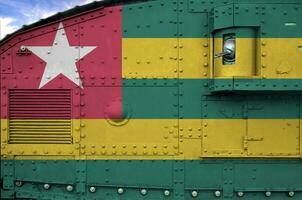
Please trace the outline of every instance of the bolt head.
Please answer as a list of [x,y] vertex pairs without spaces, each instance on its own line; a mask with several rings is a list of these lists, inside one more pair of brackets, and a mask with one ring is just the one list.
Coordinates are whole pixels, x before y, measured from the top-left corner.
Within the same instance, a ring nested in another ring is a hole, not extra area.
[[244,196],[244,192],[241,192],[241,191],[237,193],[238,198],[239,197],[243,197]]
[[90,193],[91,192],[92,193],[96,192],[96,187],[92,186],[89,188]]
[[26,46],[22,45],[20,48],[20,49],[23,53],[26,49]]
[[220,197],[221,196],[221,192],[219,191],[215,191],[214,194],[216,197]]
[[140,193],[142,194],[140,195],[146,195],[147,194],[147,190],[145,189],[141,189]]
[[21,187],[23,185],[22,181],[16,181],[15,184],[17,187]]
[[169,190],[165,190],[164,193],[165,196],[169,196],[170,195],[170,191]]
[[43,187],[46,191],[47,190],[50,188],[50,184],[46,183],[43,185]]
[[73,186],[71,185],[67,185],[66,188],[67,191],[69,192],[73,191]]
[[117,194],[123,194],[124,192],[123,188],[118,188],[117,192],[119,193]]
[[290,191],[289,193],[288,191],[288,196],[291,197],[292,197],[296,194],[295,193],[294,191]]
[[272,195],[270,191],[266,191],[268,192],[265,192],[265,196],[268,197],[270,197]]
[[198,192],[196,191],[192,191],[191,195],[193,196],[191,197],[197,197],[198,196]]

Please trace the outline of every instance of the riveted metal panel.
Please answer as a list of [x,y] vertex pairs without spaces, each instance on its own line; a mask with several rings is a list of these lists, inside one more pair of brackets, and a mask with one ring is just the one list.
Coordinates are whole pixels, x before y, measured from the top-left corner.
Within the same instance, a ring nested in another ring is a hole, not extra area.
[[262,13],[266,12],[265,11],[264,5],[248,4],[235,4],[234,7],[234,25],[237,26],[254,26],[259,27],[261,24]]
[[222,189],[221,182],[221,180],[223,176],[223,166],[221,162],[209,161],[195,161],[191,160],[193,161],[186,161],[185,166],[186,169],[185,174],[185,188],[190,190],[199,189],[217,190]]
[[273,90],[279,89],[288,90],[301,90],[301,82],[302,72],[301,68],[302,58],[302,51],[299,50],[299,47],[302,43],[302,38],[274,38],[276,39],[268,38],[261,38],[261,49],[260,54],[261,58],[257,57],[261,60],[261,75],[263,78],[286,79],[284,78],[293,79],[298,79],[289,84],[286,83],[282,84],[278,84],[278,81],[271,81],[272,83],[276,82]]
[[[209,81],[209,88],[211,92],[237,91],[240,92],[264,91],[268,92],[275,91],[273,92],[290,91],[301,91],[302,83],[302,79],[294,78],[287,78],[289,79],[281,78],[262,79],[255,77],[248,78],[237,77],[239,78],[235,77],[234,78],[224,79],[217,79],[217,78]],[[266,73],[266,70],[262,70],[262,73]],[[271,72],[267,70],[268,74],[269,73]]]
[[302,156],[302,127],[301,129],[302,125],[302,101],[300,101],[300,118],[299,123],[300,129],[298,130],[300,130],[299,134],[301,135],[299,135],[300,141],[300,156]]
[[[300,127],[299,120],[299,103],[296,101],[283,100],[279,100],[269,99],[271,100],[249,102],[247,107],[248,111],[248,118],[253,118],[250,120],[248,120],[248,135],[246,139],[248,144],[249,155],[263,155],[278,156],[283,155],[290,156],[295,155],[295,156],[299,155],[299,148],[300,144],[299,139],[299,131]],[[266,122],[265,120],[256,120],[258,113],[261,113],[262,116],[266,114],[275,116],[282,115],[285,119]],[[285,109],[287,116],[283,115]],[[282,106],[281,108],[280,103]]]
[[210,12],[213,7],[220,6],[227,4],[233,3],[235,1],[233,0],[209,0],[205,1],[197,0],[187,0],[188,7],[188,11],[191,12],[195,13],[198,12]]
[[[244,198],[251,199],[266,199],[265,192],[269,191],[273,194],[272,198],[281,199],[298,199],[302,196],[301,177],[301,160],[234,160],[230,159],[226,160],[212,160],[185,160],[170,161],[148,160],[94,160],[89,161],[51,160],[40,161],[28,160],[17,160],[15,166],[13,166],[14,174],[13,180],[17,185],[14,187],[5,191],[15,191],[15,197],[24,198],[45,198],[50,199],[67,198],[99,198],[112,199],[116,198],[131,199],[194,199],[210,199],[214,198],[237,199],[238,192],[243,192]],[[8,196],[6,192],[1,192],[1,198],[14,198]],[[148,192],[144,195],[141,193],[142,188]],[[72,191],[66,189],[68,185],[73,187]],[[192,197],[193,191],[196,191],[197,197]],[[295,196],[291,197],[288,194],[293,191]],[[49,188],[45,190],[45,184],[49,184]],[[80,191],[77,186],[82,186]],[[92,186],[96,190],[90,190]],[[5,169],[1,168],[1,173]],[[167,189],[169,193],[165,192]],[[84,174],[79,176],[80,173]],[[86,188],[85,192],[82,191]]]
[[222,29],[222,28],[233,27],[234,25],[234,6],[233,4],[229,4],[227,5],[215,7],[213,13],[214,17],[213,26],[213,30]]
[[1,70],[1,74],[5,74],[14,72],[13,71],[13,67],[12,50],[11,48],[9,49],[5,52],[1,53],[0,61],[1,63],[0,62]]
[[[93,118],[83,120],[83,124],[81,138],[81,151],[83,155],[100,156],[98,155],[109,156],[152,156],[173,155],[178,152],[178,122],[177,118],[178,114],[178,108],[177,87],[168,87],[136,86],[132,87],[126,86],[122,88],[122,98],[119,100],[115,93],[120,96],[121,88],[115,87],[95,87],[87,88],[87,91],[91,90],[95,91],[95,99],[86,99],[85,94],[83,97],[83,102],[90,102],[82,107],[82,113]],[[120,120],[112,118],[115,112],[113,108],[124,116]]]
[[169,79],[178,78],[178,65],[179,61],[178,56],[178,51],[179,47],[177,38],[123,38],[122,43],[122,54],[123,58],[122,63],[123,67],[122,71],[122,75],[124,79]]
[[[278,188],[279,191],[285,191],[298,189],[299,191],[301,188],[301,184],[295,181],[302,178],[301,175],[301,169],[300,164],[301,163],[289,160],[284,161],[288,164],[282,163],[277,162],[279,161],[272,161],[264,162],[259,160],[254,163],[251,161],[247,161],[242,164],[235,164],[234,170],[237,175],[234,180],[236,191],[260,191],[273,190],[273,188]],[[284,173],[286,170],[286,179],[284,179]]]
[[240,156],[244,154],[243,139],[246,134],[246,130],[247,126],[246,121],[244,118],[244,101],[240,101],[206,101],[202,103],[202,115],[204,118],[202,121],[203,129],[202,152],[203,156]]
[[116,160],[114,161],[89,161],[87,165],[87,182],[89,185],[102,186],[110,186],[114,185],[126,187],[158,188],[171,188],[173,184],[172,181],[172,168],[173,162],[169,161],[148,160],[140,161],[131,160],[125,161],[120,161]]
[[178,27],[177,20],[178,8],[178,4],[177,0],[159,0],[155,1],[141,2],[133,4],[124,4],[123,7],[122,20],[123,18],[123,37],[126,38],[173,38],[178,36]]
[[200,139],[201,137],[201,122],[196,115],[201,115],[201,109],[200,104],[201,96],[199,92],[191,92],[194,91],[196,87],[196,89],[201,87],[202,83],[198,80],[194,81],[195,80],[189,81],[182,81],[182,79],[179,83],[179,139],[182,144],[184,138],[196,138]]
[[[179,10],[178,14],[179,20],[179,38],[206,38],[210,37],[209,30],[209,26],[208,15],[210,15],[206,12],[202,13],[196,13],[188,12],[188,6],[186,2],[180,0],[179,5]],[[198,8],[197,6],[192,9],[210,9],[210,7],[207,7],[203,6]],[[190,10],[190,5],[189,7],[189,12]],[[190,1],[193,2],[194,4],[194,1]]]
[[185,183],[184,179],[185,173],[185,161],[181,160],[177,160],[173,162],[173,166],[172,170],[173,176],[173,195],[173,199],[178,200],[184,200],[184,191]]
[[21,160],[16,162],[15,167],[15,179],[26,182],[27,181],[42,183],[45,182],[49,183],[64,184],[73,184],[75,181],[75,176],[76,162],[71,160],[61,161],[52,160],[46,161],[48,160],[23,161]]
[[[294,38],[301,38],[301,34],[300,32],[301,28],[301,24],[299,22],[302,16],[301,10],[302,6],[301,1],[297,4],[292,4],[288,3],[284,5],[285,4],[268,4],[261,7],[262,21],[263,26],[261,26],[261,37],[270,37],[281,38],[285,37]],[[296,25],[289,25],[294,24]]]
[[[80,17],[86,20],[79,21],[79,41],[80,46],[92,46],[96,47],[93,52],[79,60],[78,67],[84,87],[88,87],[95,86],[93,87],[112,86],[121,86],[122,76],[122,37],[121,28],[122,30],[121,6],[117,6],[113,7],[108,7]],[[80,48],[80,55],[82,51],[82,48]]]

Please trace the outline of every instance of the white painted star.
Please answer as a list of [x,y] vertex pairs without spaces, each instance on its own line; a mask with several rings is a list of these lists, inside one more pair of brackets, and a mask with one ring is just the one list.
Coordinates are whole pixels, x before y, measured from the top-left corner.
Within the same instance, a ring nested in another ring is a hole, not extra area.
[[78,71],[75,63],[96,48],[95,46],[70,46],[62,23],[60,23],[52,46],[26,46],[27,48],[47,63],[40,83],[39,88],[43,87],[46,84],[50,81],[55,78],[60,74],[64,75],[66,77],[72,81],[79,86],[82,87],[82,86]]

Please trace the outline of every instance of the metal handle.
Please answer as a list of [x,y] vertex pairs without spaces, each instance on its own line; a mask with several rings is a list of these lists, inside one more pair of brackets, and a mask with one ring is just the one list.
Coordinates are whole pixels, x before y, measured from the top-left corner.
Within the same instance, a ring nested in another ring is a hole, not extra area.
[[222,52],[220,53],[216,53],[214,56],[214,58],[217,58],[222,57],[226,55],[233,54],[230,52]]

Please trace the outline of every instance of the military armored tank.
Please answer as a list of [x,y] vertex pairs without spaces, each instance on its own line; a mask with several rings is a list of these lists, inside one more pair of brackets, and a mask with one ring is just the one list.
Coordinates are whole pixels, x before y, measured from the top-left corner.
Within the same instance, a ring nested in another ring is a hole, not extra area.
[[1,199],[40,199],[161,200],[183,200],[236,199],[257,200],[272,199],[277,200],[302,199],[302,48],[302,0],[181,0],[111,1],[107,0],[77,7],[24,27],[0,41],[1,70]]

